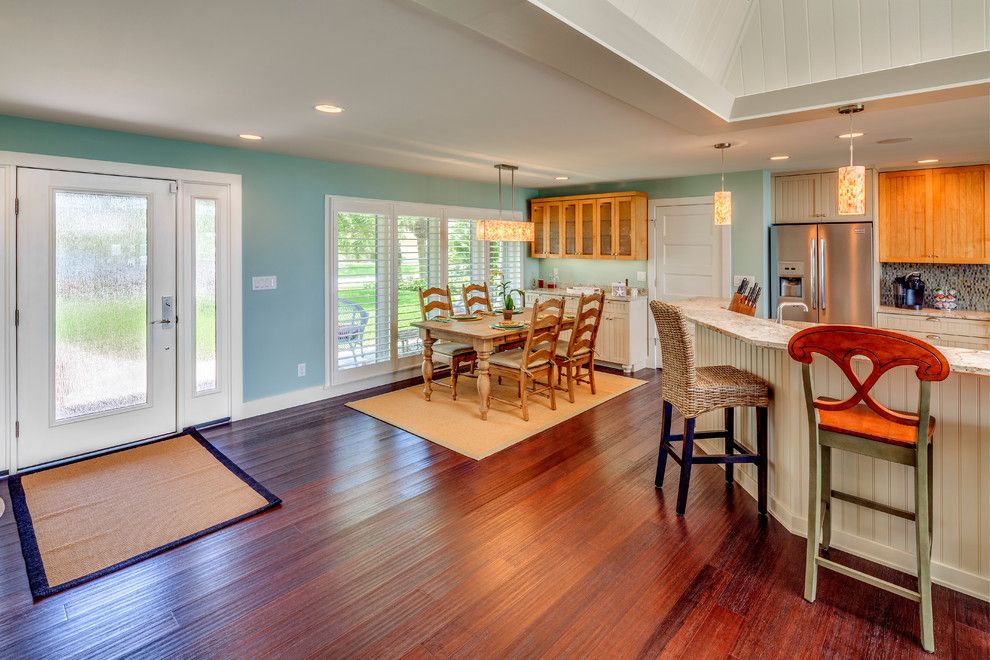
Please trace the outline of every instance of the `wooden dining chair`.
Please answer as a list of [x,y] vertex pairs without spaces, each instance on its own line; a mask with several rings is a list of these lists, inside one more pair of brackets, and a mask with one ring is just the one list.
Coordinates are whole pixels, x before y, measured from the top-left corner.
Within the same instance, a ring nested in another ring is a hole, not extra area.
[[[445,383],[434,380],[433,384],[452,388],[452,400],[457,400],[457,381],[463,365],[469,365],[469,372],[473,374],[476,365],[477,355],[472,345],[448,341],[438,341],[433,344],[432,348],[434,359],[442,364],[450,367],[451,373],[451,382],[449,386]],[[428,289],[419,288],[419,297],[422,319],[425,321],[450,316],[454,313],[451,294],[449,288],[433,287]]]
[[[810,436],[810,466],[808,528],[806,552],[805,599],[812,603],[816,600],[817,568],[821,566],[888,591],[919,603],[922,648],[934,652],[931,580],[933,454],[931,446],[937,421],[931,416],[931,382],[945,380],[950,374],[950,366],[942,353],[920,339],[887,330],[849,325],[822,325],[801,330],[791,338],[787,349],[791,357],[801,363]],[[917,590],[911,590],[851,568],[825,558],[831,541],[832,498],[916,522]],[[915,509],[911,512],[833,489],[831,477],[831,452],[833,448],[914,468]],[[886,371],[899,366],[913,367],[919,382],[919,404],[914,412],[891,410],[873,398],[870,392]],[[852,394],[843,400],[815,396],[812,369],[814,354],[822,355],[839,367],[852,389]],[[872,364],[870,373],[862,379],[853,371],[853,358],[866,358]]]
[[[489,373],[494,376],[510,378],[519,382],[519,402],[500,399],[489,393],[488,401],[496,400],[521,408],[524,421],[529,421],[528,397],[533,395],[548,396],[552,410],[556,410],[554,379],[555,364],[554,355],[561,327],[564,305],[563,298],[547,300],[534,306],[525,342],[523,348],[495,353],[490,359]],[[539,383],[537,379],[541,374],[546,376],[546,384]]]
[[[589,383],[592,395],[596,393],[594,374],[594,366],[595,348],[599,329],[603,314],[605,301],[605,292],[600,292],[596,294],[582,295],[579,300],[578,306],[568,339],[558,341],[554,360],[557,365],[557,384],[559,388],[563,375],[566,374],[569,399],[572,404],[575,400],[575,384]],[[581,372],[583,366],[587,372],[582,376]]]
[[492,313],[492,306],[488,283],[477,284],[471,283],[463,287],[463,296],[465,307],[465,313],[470,314],[482,311]]

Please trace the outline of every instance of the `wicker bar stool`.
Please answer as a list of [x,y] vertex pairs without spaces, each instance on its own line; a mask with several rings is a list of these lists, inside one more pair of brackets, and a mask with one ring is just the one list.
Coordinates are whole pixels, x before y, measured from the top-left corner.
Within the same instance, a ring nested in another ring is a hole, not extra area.
[[[922,648],[934,652],[933,614],[931,584],[933,455],[932,450],[936,420],[931,415],[931,382],[945,380],[951,372],[944,354],[922,340],[886,330],[857,326],[823,325],[805,329],[793,336],[788,345],[789,356],[801,363],[809,427],[810,461],[808,529],[806,552],[805,599],[812,603],[816,600],[817,568],[822,566],[919,603]],[[827,552],[830,544],[832,498],[910,520],[915,522],[917,562],[917,591],[911,590],[840,564],[820,555],[820,550]],[[833,448],[914,468],[915,511],[907,511],[831,488],[831,452]],[[916,411],[908,412],[889,409],[871,396],[870,392],[884,373],[897,366],[914,367],[919,383],[919,403]],[[854,393],[842,401],[816,395],[811,367],[816,353],[838,365]],[[872,362],[872,372],[862,381],[853,371],[852,360],[858,356]]]
[[[662,382],[663,409],[661,438],[655,484],[657,488],[662,488],[668,454],[680,465],[680,479],[676,509],[678,515],[685,514],[692,464],[724,464],[726,483],[733,483],[733,465],[737,463],[756,463],[758,474],[758,510],[761,517],[767,514],[768,465],[767,461],[769,386],[766,381],[748,372],[727,365],[695,367],[694,343],[685,318],[675,306],[655,300],[649,304],[656,323],[663,359]],[[734,407],[756,407],[757,449],[755,453],[735,440]],[[695,432],[696,419],[700,414],[724,408],[725,429],[716,431]],[[725,454],[706,454],[694,456],[694,440],[706,438],[724,438]],[[685,419],[683,434],[671,435],[671,414],[675,406]],[[672,442],[683,442],[681,455],[674,454]]]

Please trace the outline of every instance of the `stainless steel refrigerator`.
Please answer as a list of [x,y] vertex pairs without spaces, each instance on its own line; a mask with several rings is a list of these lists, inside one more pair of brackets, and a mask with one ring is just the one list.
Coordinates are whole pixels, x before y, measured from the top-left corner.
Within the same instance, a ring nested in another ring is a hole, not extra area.
[[776,224],[770,229],[771,266],[769,287],[772,313],[776,319],[778,303],[783,302],[804,302],[810,311],[804,312],[798,306],[784,309],[783,319],[811,322],[868,325],[873,325],[874,272],[873,227],[871,223]]

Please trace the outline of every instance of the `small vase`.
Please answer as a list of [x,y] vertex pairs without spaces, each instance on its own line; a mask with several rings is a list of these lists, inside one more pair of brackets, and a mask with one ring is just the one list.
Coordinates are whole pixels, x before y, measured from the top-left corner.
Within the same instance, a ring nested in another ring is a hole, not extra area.
[[503,319],[506,321],[511,321],[512,319],[513,314],[513,310],[509,309],[503,309]]

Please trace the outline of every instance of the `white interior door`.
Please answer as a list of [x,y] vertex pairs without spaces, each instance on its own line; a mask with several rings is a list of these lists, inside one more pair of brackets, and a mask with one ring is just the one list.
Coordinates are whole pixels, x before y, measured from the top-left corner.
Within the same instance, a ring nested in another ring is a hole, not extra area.
[[[729,296],[731,275],[730,228],[713,223],[713,206],[711,202],[687,204],[660,200],[654,204],[653,271],[653,297],[662,300],[680,300],[696,297],[724,298]],[[650,319],[651,347],[657,346],[656,328]],[[659,350],[652,350],[656,366],[660,366]]]
[[176,288],[176,212],[172,181],[20,168],[17,173],[19,208],[17,219],[17,305],[19,317],[17,333],[18,466],[22,468],[176,431],[176,320],[174,315]]

